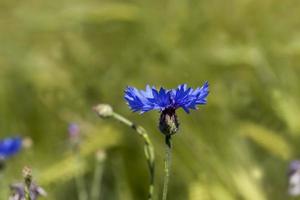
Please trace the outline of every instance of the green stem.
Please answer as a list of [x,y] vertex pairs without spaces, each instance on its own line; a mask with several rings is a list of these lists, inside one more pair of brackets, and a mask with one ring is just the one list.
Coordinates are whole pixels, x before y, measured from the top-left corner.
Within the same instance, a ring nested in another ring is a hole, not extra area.
[[124,117],[114,112],[112,115],[113,118],[130,127],[134,130],[140,135],[144,142],[144,152],[146,157],[149,170],[150,174],[150,182],[148,192],[148,200],[152,200],[153,196],[154,188],[154,184],[155,164],[155,158],[154,149],[151,141],[146,130],[140,126],[135,125],[135,124]]
[[101,192],[101,182],[103,173],[104,165],[104,160],[100,161],[96,161],[96,164],[95,169],[93,182],[91,190],[91,199],[94,200],[99,200],[99,199]]
[[30,189],[31,183],[31,179],[26,179],[25,177],[25,185],[24,189],[25,195],[25,200],[31,200]]
[[165,154],[164,171],[164,176],[163,191],[162,200],[166,200],[167,198],[168,189],[170,173],[171,161],[171,155],[172,151],[171,144],[171,138],[170,136],[166,136],[166,147]]
[[[88,198],[88,196],[85,186],[83,175],[80,174],[78,170],[75,178],[77,189],[78,195],[78,199],[81,200],[87,200]],[[81,166],[82,162],[81,164],[81,160],[78,149],[75,153],[76,159],[76,163],[74,163],[78,166]]]
[[27,200],[31,200],[30,191],[27,185],[25,185],[25,199]]
[[[3,190],[5,187],[6,186],[5,182],[4,171],[3,169],[0,169],[0,194],[3,199],[5,199],[4,192],[4,190]],[[1,163],[1,159],[0,161]]]

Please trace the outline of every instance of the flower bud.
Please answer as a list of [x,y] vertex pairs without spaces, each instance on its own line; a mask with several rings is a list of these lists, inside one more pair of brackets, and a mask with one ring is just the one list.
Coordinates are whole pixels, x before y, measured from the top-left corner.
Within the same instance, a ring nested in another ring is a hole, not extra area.
[[113,111],[112,107],[108,104],[100,104],[94,107],[93,108],[93,109],[97,114],[99,117],[104,118],[111,117],[113,115]]
[[106,158],[106,152],[103,150],[97,150],[96,155],[96,160],[99,162],[101,162],[105,160]]
[[176,113],[175,114],[175,109],[173,109],[169,108],[171,109],[166,109],[163,111],[162,112],[160,117],[159,128],[162,133],[167,136],[170,136],[174,134],[178,131],[179,125],[179,124]]
[[33,145],[33,140],[29,137],[25,137],[22,141],[22,147],[25,147],[23,148],[28,149],[32,147]]
[[32,172],[31,168],[25,166],[25,168],[24,166],[22,173],[23,171],[23,175],[25,182],[25,184],[29,186],[27,187],[30,187],[32,180]]

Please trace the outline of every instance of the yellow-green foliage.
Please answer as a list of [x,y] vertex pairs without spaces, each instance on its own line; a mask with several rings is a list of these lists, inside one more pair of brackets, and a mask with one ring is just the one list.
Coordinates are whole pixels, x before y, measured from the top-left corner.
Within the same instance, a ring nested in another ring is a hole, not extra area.
[[289,145],[282,136],[278,135],[278,133],[255,124],[247,123],[245,123],[241,125],[241,127],[240,132],[246,137],[250,138],[251,139],[256,143],[264,148],[268,151],[276,156],[278,156],[282,159],[286,159],[288,160],[292,159],[292,155],[290,146]]
[[[73,177],[78,174],[83,174],[87,169],[87,165],[83,162],[78,162],[78,158],[74,155],[68,155],[60,161],[58,160],[41,172],[37,178],[40,184],[44,185],[53,184],[58,182],[61,183],[64,181],[70,180]],[[104,151],[108,148],[118,143],[118,135],[116,135],[117,130],[113,130],[112,128],[108,127],[98,127],[99,129],[97,132],[95,129],[93,134],[89,134],[82,144],[80,150],[80,157],[84,158],[96,152],[100,149]],[[102,139],[105,138],[105,140]]]

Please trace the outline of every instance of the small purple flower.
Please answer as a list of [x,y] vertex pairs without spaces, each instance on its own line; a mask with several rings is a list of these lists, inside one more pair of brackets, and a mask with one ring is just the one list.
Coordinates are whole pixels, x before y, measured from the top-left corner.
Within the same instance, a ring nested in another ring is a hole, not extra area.
[[68,129],[68,131],[70,138],[75,138],[79,137],[80,131],[79,125],[75,123],[70,123]]
[[[11,194],[9,198],[9,200],[25,200],[25,192],[24,187],[25,189],[24,183],[18,183],[10,185]],[[30,196],[32,200],[34,200],[38,199],[39,196],[47,196],[47,194],[45,190],[34,183],[32,183],[30,187]]]
[[299,196],[300,194],[300,162],[299,160],[295,160],[291,162],[290,163],[288,170],[288,178],[289,186],[288,193],[292,196]]
[[81,140],[81,135],[80,131],[81,133],[80,126],[76,123],[70,123],[68,127],[68,129],[69,141],[72,149],[77,151],[79,148],[79,147]]
[[179,125],[175,111],[179,108],[182,108],[186,113],[190,113],[190,109],[197,109],[197,105],[206,104],[207,100],[206,99],[209,93],[209,87],[208,82],[204,82],[206,83],[201,87],[194,89],[184,84],[179,85],[176,89],[166,89],[162,87],[158,90],[154,87],[146,86],[146,90],[139,90],[133,87],[128,86],[125,90],[125,95],[124,97],[131,110],[134,112],[140,112],[141,114],[152,110],[157,110],[161,112],[160,123],[160,131],[166,135],[171,135],[176,133]]
[[0,158],[5,159],[12,156],[16,154],[21,150],[22,146],[22,139],[18,137],[14,137],[12,138],[8,138],[1,140],[0,141]]

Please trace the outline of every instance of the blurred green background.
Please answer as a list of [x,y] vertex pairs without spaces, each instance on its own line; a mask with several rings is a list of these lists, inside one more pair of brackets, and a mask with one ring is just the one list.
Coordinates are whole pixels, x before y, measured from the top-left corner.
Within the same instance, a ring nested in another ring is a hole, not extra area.
[[[124,87],[131,85],[142,89],[147,84],[171,88],[183,83],[196,87],[209,80],[211,92],[206,105],[188,115],[181,110],[178,113],[181,124],[180,131],[173,139],[174,147],[169,199],[182,200],[276,200],[293,199],[288,197],[286,171],[289,161],[299,156],[300,134],[300,77],[300,2],[295,0],[288,1],[274,0],[187,0],[160,1],[156,0],[134,1],[75,0],[29,1],[0,0],[0,138],[14,135],[29,136],[33,139],[34,145],[8,161],[0,191],[1,199],[7,199],[8,184],[22,179],[21,170],[25,164],[32,167],[35,179],[48,193],[49,200],[77,199],[74,177],[79,169],[89,184],[95,167],[94,152],[99,149],[105,150],[107,155],[103,175],[101,199],[109,200],[146,199],[148,182],[148,173],[141,139],[128,128],[112,120],[101,120],[91,111],[92,106],[102,102],[111,104],[116,111],[145,127],[154,143],[157,161],[155,196],[158,200],[161,195],[163,171],[164,141],[162,134],[157,130],[159,113],[151,112],[141,115],[130,112],[123,98]],[[67,128],[70,122],[78,123],[85,138],[81,146],[86,163],[82,166],[74,165],[68,141]]]

